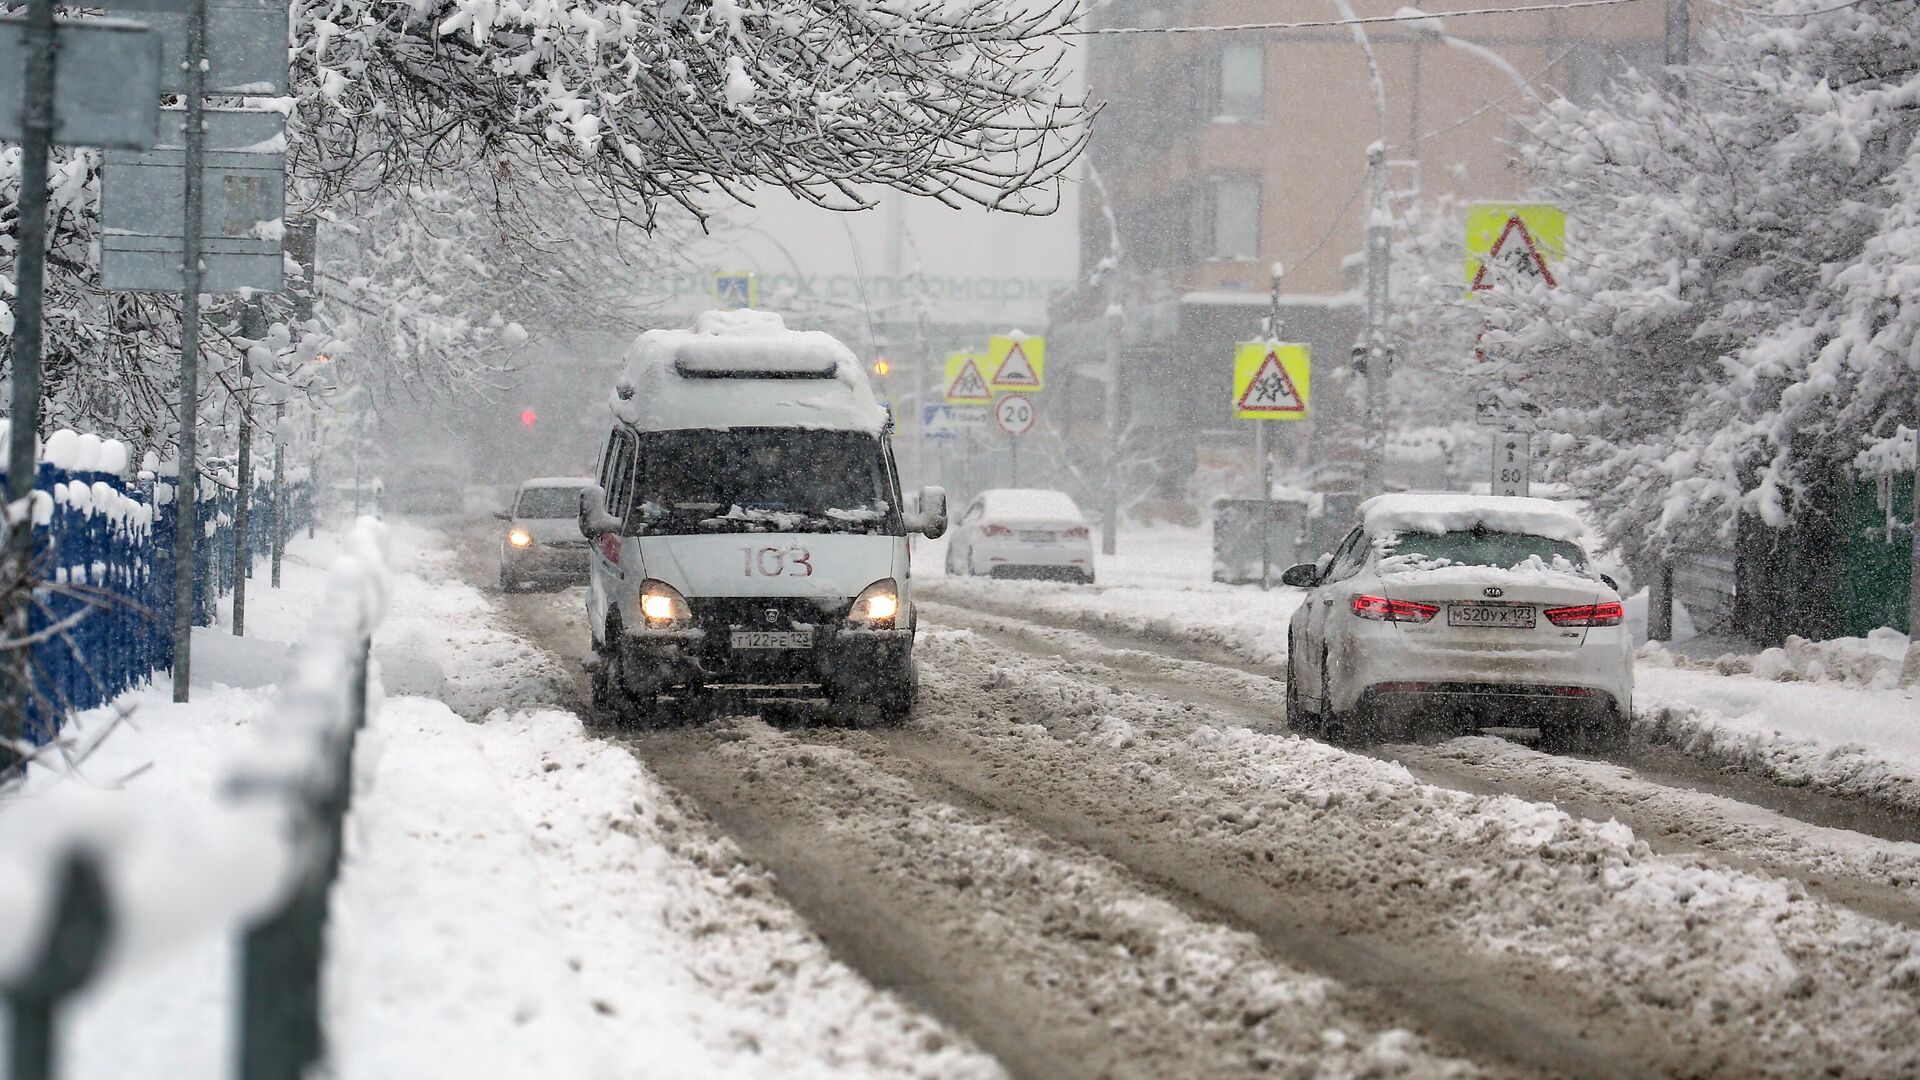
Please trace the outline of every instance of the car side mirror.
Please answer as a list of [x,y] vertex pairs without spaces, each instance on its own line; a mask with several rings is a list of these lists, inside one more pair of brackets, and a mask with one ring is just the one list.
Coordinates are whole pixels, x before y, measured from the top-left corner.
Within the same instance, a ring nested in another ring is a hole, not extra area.
[[1618,593],[1620,592],[1620,585],[1614,578],[1604,573],[1599,575],[1601,581],[1611,589]]
[[1317,579],[1325,576],[1332,563],[1332,557],[1331,553],[1322,553],[1313,565]]
[[578,515],[579,530],[587,540],[597,540],[600,536],[621,531],[621,522],[606,511],[606,494],[603,488],[596,484],[583,487],[581,491]]
[[929,539],[936,539],[945,534],[948,527],[948,512],[946,491],[941,486],[925,486],[920,489],[914,501],[914,508],[902,516],[907,531],[919,533]]
[[1320,569],[1314,564],[1297,564],[1288,568],[1281,576],[1281,582],[1285,585],[1304,588],[1310,588],[1316,584],[1320,576]]

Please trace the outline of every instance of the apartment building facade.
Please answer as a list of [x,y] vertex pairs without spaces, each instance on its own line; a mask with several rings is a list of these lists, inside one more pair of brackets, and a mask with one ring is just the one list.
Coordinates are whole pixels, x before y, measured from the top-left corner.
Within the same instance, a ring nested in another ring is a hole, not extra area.
[[[1446,10],[1488,6],[1449,0],[1426,11],[1440,21],[1384,22],[1364,26],[1365,48],[1350,25],[1092,37],[1085,63],[1090,94],[1106,104],[1087,154],[1095,176],[1082,193],[1079,240],[1082,267],[1099,265],[1118,239],[1126,329],[1119,385],[1131,440],[1164,457],[1158,472],[1169,497],[1211,459],[1251,453],[1252,424],[1231,420],[1231,345],[1255,335],[1268,307],[1270,266],[1283,263],[1285,336],[1314,346],[1315,419],[1288,428],[1280,444],[1296,465],[1329,450],[1325,435],[1351,413],[1349,351],[1364,319],[1360,280],[1369,146],[1385,143],[1393,211],[1442,193],[1471,201],[1523,197],[1530,184],[1510,147],[1541,98],[1587,99],[1622,69],[1657,69],[1664,57],[1664,7],[1655,0],[1631,0],[1613,6],[1449,17]],[[1094,25],[1147,29],[1339,20],[1345,6],[1333,0],[1115,0]],[[1061,372],[1098,359],[1107,305],[1103,290],[1082,286],[1056,298],[1051,333]],[[1400,0],[1352,0],[1352,13],[1364,18],[1404,13]],[[1067,423],[1097,427],[1099,415],[1083,405]]]

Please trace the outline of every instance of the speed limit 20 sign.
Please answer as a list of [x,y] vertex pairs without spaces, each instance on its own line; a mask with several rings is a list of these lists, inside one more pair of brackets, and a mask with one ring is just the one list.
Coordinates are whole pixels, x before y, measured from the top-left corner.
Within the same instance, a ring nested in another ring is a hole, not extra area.
[[1010,436],[1021,436],[1030,431],[1036,422],[1036,413],[1032,403],[1025,395],[1014,394],[1003,396],[996,402],[995,409],[996,422],[1001,430]]

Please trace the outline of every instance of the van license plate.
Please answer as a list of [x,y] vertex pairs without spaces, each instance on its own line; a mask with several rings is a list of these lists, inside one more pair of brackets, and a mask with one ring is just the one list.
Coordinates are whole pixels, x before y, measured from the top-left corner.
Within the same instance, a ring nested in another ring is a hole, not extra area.
[[1448,605],[1448,626],[1531,629],[1536,626],[1536,608],[1529,604],[1507,604],[1456,603]]
[[735,650],[774,650],[807,649],[812,648],[813,638],[811,631],[753,631],[736,629],[731,632],[731,647]]

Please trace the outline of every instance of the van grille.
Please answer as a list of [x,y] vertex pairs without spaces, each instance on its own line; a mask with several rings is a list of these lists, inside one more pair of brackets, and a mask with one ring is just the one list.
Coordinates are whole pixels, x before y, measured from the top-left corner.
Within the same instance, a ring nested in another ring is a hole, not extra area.
[[690,599],[689,603],[696,625],[706,629],[737,627],[760,629],[787,629],[794,625],[813,625],[842,619],[852,606],[853,597],[820,599],[798,598],[711,597]]

